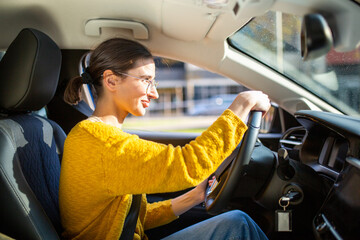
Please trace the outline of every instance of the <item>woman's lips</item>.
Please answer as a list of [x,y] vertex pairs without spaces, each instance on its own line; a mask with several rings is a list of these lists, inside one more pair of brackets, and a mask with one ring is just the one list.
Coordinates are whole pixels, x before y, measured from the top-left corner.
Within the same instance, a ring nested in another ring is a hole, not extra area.
[[149,107],[150,101],[148,101],[142,100],[142,104],[144,108],[145,108]]

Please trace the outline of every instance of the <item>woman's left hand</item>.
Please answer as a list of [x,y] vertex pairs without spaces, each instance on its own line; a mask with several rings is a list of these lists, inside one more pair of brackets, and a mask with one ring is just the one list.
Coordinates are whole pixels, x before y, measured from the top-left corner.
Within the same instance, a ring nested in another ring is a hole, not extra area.
[[204,202],[205,198],[206,188],[209,184],[209,187],[213,182],[215,180],[215,176],[212,176],[212,178],[208,178],[206,179],[194,188],[193,191],[196,192],[195,197],[199,198],[198,199],[199,204],[203,202]]

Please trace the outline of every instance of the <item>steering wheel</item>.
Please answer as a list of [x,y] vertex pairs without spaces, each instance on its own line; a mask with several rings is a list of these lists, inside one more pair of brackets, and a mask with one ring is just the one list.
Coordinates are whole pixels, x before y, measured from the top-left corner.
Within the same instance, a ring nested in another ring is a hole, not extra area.
[[249,126],[243,137],[240,147],[239,151],[236,157],[232,162],[230,167],[223,172],[221,174],[218,180],[217,179],[209,186],[208,184],[205,193],[205,207],[208,213],[214,215],[220,213],[226,206],[228,202],[238,183],[241,176],[241,172],[244,166],[249,164],[254,147],[257,140],[258,135],[260,127],[262,115],[262,111],[252,111],[250,113],[247,126]]

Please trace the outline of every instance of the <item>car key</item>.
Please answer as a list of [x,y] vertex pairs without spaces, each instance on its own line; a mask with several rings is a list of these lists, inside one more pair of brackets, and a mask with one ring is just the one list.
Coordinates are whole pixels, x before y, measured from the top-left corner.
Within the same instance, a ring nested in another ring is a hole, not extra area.
[[279,199],[279,205],[284,209],[280,210],[276,210],[275,213],[275,225],[276,229],[274,229],[278,232],[291,232],[292,230],[292,211],[290,210],[286,210],[290,203],[290,201],[289,197],[285,196],[284,196]]

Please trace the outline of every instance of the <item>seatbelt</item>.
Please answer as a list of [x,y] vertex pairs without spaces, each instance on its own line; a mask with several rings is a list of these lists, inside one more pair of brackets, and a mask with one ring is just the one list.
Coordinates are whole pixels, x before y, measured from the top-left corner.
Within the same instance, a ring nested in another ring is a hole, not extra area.
[[131,240],[133,239],[137,221],[139,213],[141,202],[142,195],[140,194],[136,195],[133,195],[132,203],[128,214],[127,215],[124,224],[122,233],[119,239],[120,240]]

